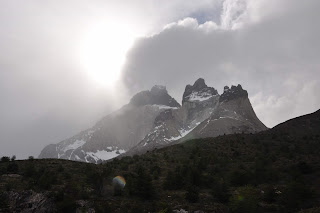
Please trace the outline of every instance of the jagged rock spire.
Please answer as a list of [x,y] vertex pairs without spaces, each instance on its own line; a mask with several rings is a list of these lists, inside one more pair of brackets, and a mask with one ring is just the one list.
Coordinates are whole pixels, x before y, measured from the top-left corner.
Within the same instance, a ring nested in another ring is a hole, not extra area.
[[248,96],[248,94],[246,90],[245,91],[239,83],[237,86],[232,85],[230,89],[228,86],[226,86],[224,87],[224,91],[222,95],[220,96],[220,100],[218,101],[222,102],[231,100],[242,97],[247,98]]
[[217,90],[212,87],[208,87],[206,84],[204,79],[202,78],[198,78],[193,85],[187,85],[184,92],[183,97],[182,103],[186,102],[187,101],[199,101],[206,100],[213,96],[218,95],[218,94]]

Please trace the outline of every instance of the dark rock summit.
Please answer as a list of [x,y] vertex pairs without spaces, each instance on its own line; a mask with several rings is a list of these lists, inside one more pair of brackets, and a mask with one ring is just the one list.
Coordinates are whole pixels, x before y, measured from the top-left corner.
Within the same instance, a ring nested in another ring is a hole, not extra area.
[[156,85],[152,87],[150,91],[144,91],[140,92],[133,96],[130,102],[129,103],[135,106],[154,105],[152,104],[159,105],[163,105],[173,107],[180,107],[180,104],[167,93],[166,87],[158,85]]
[[230,89],[227,85],[226,87],[225,85],[224,90],[223,94],[220,97],[220,102],[228,101],[234,99],[242,97],[247,98],[248,96],[248,94],[246,90],[243,90],[241,85],[239,83],[238,86],[236,86],[232,85]]
[[208,87],[205,82],[204,79],[200,78],[191,86],[192,85],[187,85],[184,92],[183,97],[182,104],[187,101],[201,101],[206,100],[213,96],[218,94],[217,90],[216,90],[212,87]]

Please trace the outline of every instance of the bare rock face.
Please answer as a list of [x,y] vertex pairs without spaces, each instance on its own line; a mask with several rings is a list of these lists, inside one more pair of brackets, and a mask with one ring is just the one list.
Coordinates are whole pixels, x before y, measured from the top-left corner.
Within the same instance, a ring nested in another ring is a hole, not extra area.
[[212,97],[213,96],[218,95],[218,94],[217,90],[212,87],[208,87],[206,84],[204,79],[200,78],[192,85],[187,85],[184,92],[183,96],[183,100],[182,103],[186,102],[187,101],[191,102],[194,101],[203,101],[208,99]]
[[183,97],[183,104],[181,110],[183,116],[184,128],[187,131],[195,127],[210,116],[216,108],[219,102],[220,95],[218,94],[217,90],[212,87],[208,87],[205,83],[204,79],[200,78],[192,85],[187,85],[184,92]]
[[210,117],[204,121],[199,125],[188,135],[180,141],[183,141],[195,138],[215,137],[220,135],[238,133],[253,133],[261,131],[267,130],[267,128],[257,117],[253,109],[249,100],[247,91],[242,89],[241,85],[233,86],[230,88],[226,86],[224,89],[224,93],[220,96],[219,103],[218,107],[214,111]]
[[124,106],[117,111],[101,119],[95,126],[57,144],[51,144],[45,147],[40,154],[38,158],[58,158],[81,161],[97,163],[103,160],[107,160],[113,158],[135,146],[150,132],[153,127],[155,119],[161,112],[167,109],[175,109],[180,107],[179,103],[169,95],[165,87],[163,86],[155,86],[149,91],[143,91],[137,94],[131,99],[130,103]]

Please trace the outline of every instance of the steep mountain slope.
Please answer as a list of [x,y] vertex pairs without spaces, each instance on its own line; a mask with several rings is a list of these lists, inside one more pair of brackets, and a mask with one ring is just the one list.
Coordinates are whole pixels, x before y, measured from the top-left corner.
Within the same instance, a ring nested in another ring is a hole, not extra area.
[[131,99],[130,103],[126,105],[119,110],[107,116],[101,120],[93,127],[57,144],[52,144],[45,147],[39,156],[39,158],[58,158],[96,163],[99,160],[107,160],[127,151],[143,139],[150,131],[153,127],[154,120],[159,114],[166,109],[174,109],[180,107],[180,104],[175,101],[167,92],[166,88],[162,86],[155,86],[149,91],[143,91],[137,94]]
[[236,86],[226,87],[225,86],[223,94],[220,97],[218,106],[209,118],[196,127],[196,128],[185,137],[181,141],[197,138],[214,137],[225,134],[242,133],[253,133],[263,131],[268,129],[257,117],[253,109],[249,100],[247,91],[242,89],[241,85]]

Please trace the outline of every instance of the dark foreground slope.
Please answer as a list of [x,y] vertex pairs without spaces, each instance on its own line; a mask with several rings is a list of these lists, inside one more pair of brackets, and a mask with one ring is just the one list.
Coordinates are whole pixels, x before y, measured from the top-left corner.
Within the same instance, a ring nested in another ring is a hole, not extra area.
[[[201,211],[208,212],[320,212],[320,111],[311,114],[290,120],[267,131],[255,134],[239,134],[192,140],[185,143],[152,151],[140,156],[125,157],[120,160],[116,159],[105,164],[98,165],[62,160],[53,160],[49,159],[7,162],[0,163],[1,178],[0,183],[0,212],[22,211],[27,212],[73,212],[77,209],[84,212],[116,212],[171,212],[175,210],[185,209],[189,212]],[[112,188],[112,178],[120,174],[128,181],[123,191]]]

